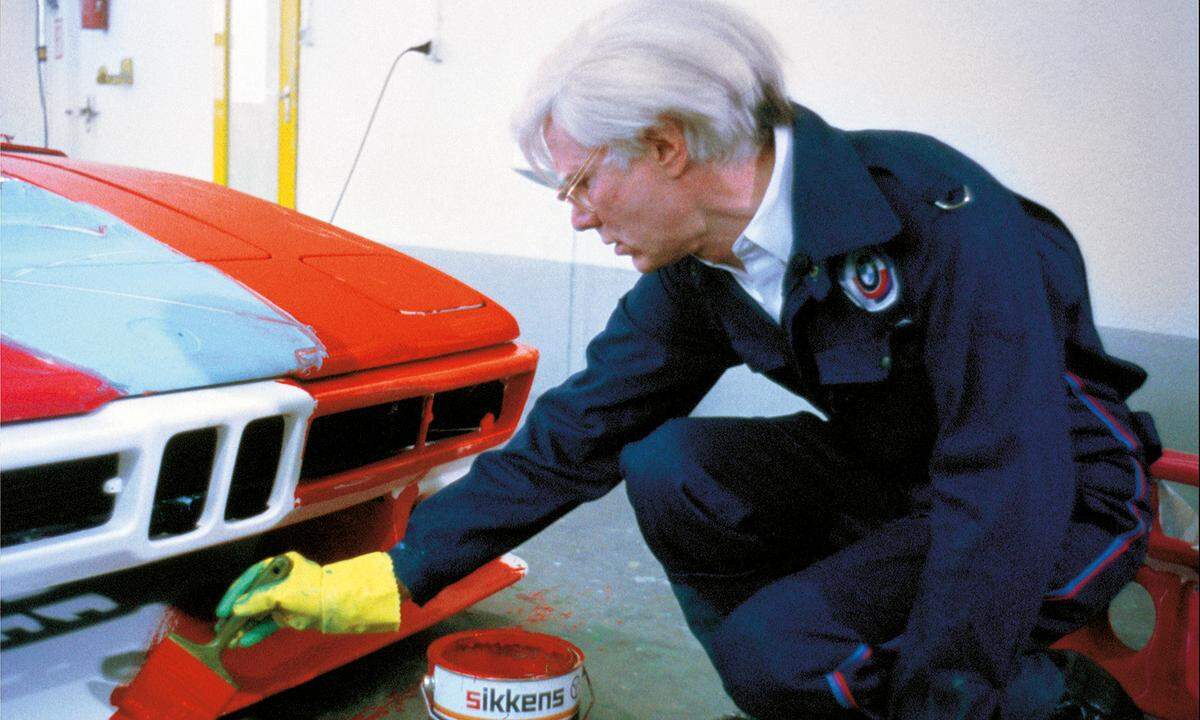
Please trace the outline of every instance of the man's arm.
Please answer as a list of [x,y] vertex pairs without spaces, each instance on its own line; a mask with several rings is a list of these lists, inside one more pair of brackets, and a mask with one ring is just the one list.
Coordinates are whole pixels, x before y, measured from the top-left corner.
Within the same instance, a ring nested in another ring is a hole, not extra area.
[[936,408],[937,434],[930,465],[930,550],[908,626],[900,639],[892,689],[892,711],[900,718],[991,717],[1012,670],[1014,659],[1033,629],[1071,513],[1075,487],[1061,341],[1056,335],[1032,228],[1009,193],[997,185],[979,185],[974,205],[939,217],[923,264],[932,271],[921,298],[926,316],[925,362]]
[[405,539],[390,551],[398,578],[419,604],[427,601],[444,587],[530,537],[579,504],[602,496],[620,481],[617,458],[624,445],[643,436],[669,418],[688,414],[726,369],[737,362],[718,328],[701,311],[704,305],[698,298],[688,297],[675,278],[683,269],[678,265],[642,277],[618,305],[605,328],[587,347],[587,367],[538,399],[523,426],[505,448],[480,455],[469,474],[415,507]]
[[270,610],[271,617],[244,629],[235,644],[252,646],[284,625],[299,629],[314,628],[329,632],[357,632],[392,629],[399,624],[399,604],[407,598],[424,604],[441,589],[528,538],[583,501],[600,497],[620,481],[616,458],[622,447],[669,418],[689,413],[725,369],[737,361],[719,331],[696,309],[704,304],[674,288],[669,269],[643,277],[620,302],[604,331],[589,344],[586,369],[541,397],[522,428],[505,449],[482,454],[467,476],[416,506],[404,540],[388,553],[374,552],[322,567],[295,553],[288,553],[293,570],[287,578],[249,589],[270,559],[251,567],[229,589],[218,606],[218,616],[255,615]]

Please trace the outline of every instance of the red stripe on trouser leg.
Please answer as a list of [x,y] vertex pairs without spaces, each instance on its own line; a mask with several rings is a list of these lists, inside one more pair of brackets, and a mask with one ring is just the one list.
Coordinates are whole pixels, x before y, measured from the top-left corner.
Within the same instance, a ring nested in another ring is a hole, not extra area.
[[856,709],[859,707],[858,703],[841,672],[835,672],[835,680],[843,693],[849,708]]

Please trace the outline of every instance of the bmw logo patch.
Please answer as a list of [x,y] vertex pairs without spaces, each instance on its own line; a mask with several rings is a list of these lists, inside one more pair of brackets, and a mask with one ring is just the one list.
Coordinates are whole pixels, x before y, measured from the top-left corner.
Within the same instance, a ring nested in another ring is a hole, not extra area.
[[845,258],[839,280],[845,294],[855,305],[869,312],[880,312],[889,308],[897,302],[900,296],[900,279],[893,261],[882,251],[872,248],[866,248],[849,253]]

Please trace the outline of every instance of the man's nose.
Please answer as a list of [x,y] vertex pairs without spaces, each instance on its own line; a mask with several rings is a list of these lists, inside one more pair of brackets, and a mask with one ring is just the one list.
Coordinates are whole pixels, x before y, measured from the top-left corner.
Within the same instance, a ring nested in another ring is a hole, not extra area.
[[595,211],[585,208],[576,203],[571,202],[571,224],[575,231],[581,231],[593,229],[599,227],[601,223]]

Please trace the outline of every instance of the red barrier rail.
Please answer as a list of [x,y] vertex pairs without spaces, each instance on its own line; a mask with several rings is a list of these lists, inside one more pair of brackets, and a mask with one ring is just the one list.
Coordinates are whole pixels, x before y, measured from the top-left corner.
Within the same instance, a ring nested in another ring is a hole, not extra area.
[[[1097,661],[1118,679],[1144,712],[1164,720],[1195,720],[1200,699],[1198,640],[1198,596],[1197,574],[1200,552],[1195,544],[1166,535],[1156,513],[1150,536],[1146,562],[1134,580],[1149,593],[1154,605],[1154,627],[1148,642],[1141,649],[1130,648],[1117,637],[1106,615],[1096,618],[1088,625],[1060,641],[1056,646],[1080,651]],[[1149,470],[1154,483],[1153,500],[1157,508],[1159,482],[1168,481],[1196,487],[1200,484],[1200,459],[1195,455],[1169,450]]]

